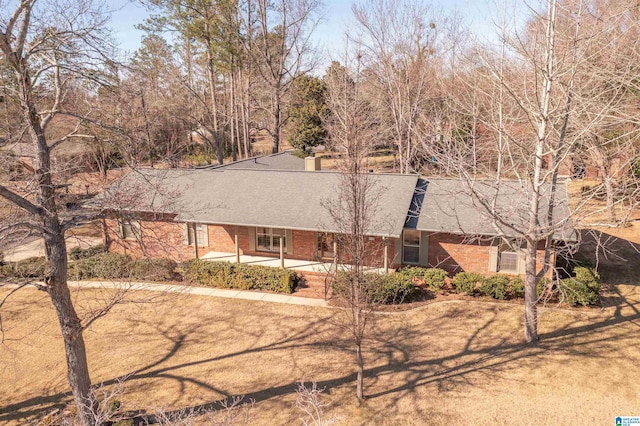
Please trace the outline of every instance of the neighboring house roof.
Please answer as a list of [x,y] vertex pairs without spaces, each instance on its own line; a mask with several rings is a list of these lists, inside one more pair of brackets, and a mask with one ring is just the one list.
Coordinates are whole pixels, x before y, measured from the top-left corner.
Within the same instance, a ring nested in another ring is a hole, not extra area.
[[[150,169],[133,171],[92,201],[91,206],[107,209],[177,214],[176,220],[203,223],[268,227],[333,232],[341,232],[330,213],[329,205],[338,201],[342,174],[336,172],[302,171],[250,170],[224,168],[208,169],[172,170]],[[418,179],[417,175],[379,174],[366,174],[373,189],[370,193],[375,206],[371,222],[365,231],[366,235],[397,237],[401,234]]]
[[[498,185],[493,181],[475,181],[470,185],[459,179],[444,179],[437,178],[419,180],[409,214],[407,218],[406,227],[418,230],[470,235],[501,235],[512,237],[519,235],[512,228],[527,229],[529,204],[528,195],[532,187],[517,181],[502,180]],[[565,184],[559,183],[555,194],[554,207],[554,221],[542,225],[553,231],[555,240],[577,241],[577,234],[572,225]],[[541,218],[546,219],[552,186],[548,184],[541,187],[542,196],[539,208]],[[493,219],[499,217],[502,222]]]
[[265,156],[258,156],[225,164],[201,167],[204,169],[249,169],[272,170],[305,170],[305,160],[295,155],[293,151],[289,150]]

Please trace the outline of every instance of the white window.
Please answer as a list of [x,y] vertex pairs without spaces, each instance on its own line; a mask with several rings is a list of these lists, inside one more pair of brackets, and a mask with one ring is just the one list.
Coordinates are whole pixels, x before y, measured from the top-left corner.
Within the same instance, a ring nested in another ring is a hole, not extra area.
[[207,225],[203,224],[188,224],[187,229],[187,244],[193,246],[197,239],[197,246],[204,246],[208,245],[207,240],[208,240],[207,231]]
[[134,240],[139,239],[140,235],[140,225],[138,221],[132,220],[120,219],[120,235],[122,239],[127,240]]
[[518,266],[520,254],[519,249],[525,247],[526,243],[521,244],[515,240],[511,240],[508,242],[502,242],[499,247],[498,256],[497,272],[501,272],[511,274],[517,274],[519,270]]
[[421,232],[417,230],[404,229],[403,234],[403,256],[402,263],[409,264],[420,264],[420,242]]
[[256,245],[257,251],[276,252],[280,252],[280,241],[282,240],[284,247],[284,252],[286,252],[286,233],[284,229],[269,228],[263,227],[258,227],[256,230]]

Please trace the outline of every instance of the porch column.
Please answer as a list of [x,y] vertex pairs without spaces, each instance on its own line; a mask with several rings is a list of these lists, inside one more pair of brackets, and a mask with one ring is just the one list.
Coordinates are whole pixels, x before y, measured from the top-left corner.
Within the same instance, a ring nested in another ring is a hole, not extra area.
[[336,241],[335,236],[334,234],[333,249],[333,258],[336,259],[338,254],[337,251],[338,253],[337,239]]
[[388,256],[388,238],[385,237],[384,240],[384,262],[383,262],[385,273],[388,273],[389,271]]
[[281,237],[279,240],[280,258],[280,266],[283,270],[285,268],[284,255],[284,238]]
[[197,227],[196,223],[192,223],[191,225],[193,230],[194,244],[194,248],[195,258],[198,259],[199,259],[198,243],[197,232]]
[[235,236],[234,234],[235,247],[236,263],[240,264],[240,257],[239,244],[239,240],[238,236],[237,227],[235,227]]

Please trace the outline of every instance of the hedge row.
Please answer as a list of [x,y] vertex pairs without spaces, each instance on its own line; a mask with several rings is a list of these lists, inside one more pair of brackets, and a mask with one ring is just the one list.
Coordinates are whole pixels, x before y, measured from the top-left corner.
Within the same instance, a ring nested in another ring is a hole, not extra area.
[[[537,285],[537,293],[538,297],[553,298],[564,301],[571,305],[590,305],[598,303],[600,286],[600,277],[594,269],[586,267],[576,267],[574,270],[575,276],[552,283],[547,278],[542,278]],[[502,300],[510,298],[519,298],[524,297],[524,283],[522,278],[499,274],[487,277],[473,272],[460,272],[454,276],[451,281],[454,288],[457,292],[473,296],[478,295],[483,295]],[[447,272],[438,268],[406,267],[398,271],[396,275],[401,275],[416,283],[426,285],[431,292],[438,293],[446,283]]]
[[[250,290],[265,290],[283,293],[292,293],[297,283],[297,277],[295,271],[253,265],[195,260],[184,263],[178,268],[176,262],[166,259],[132,259],[125,255],[95,251],[99,254],[89,255],[90,251],[79,251],[74,254],[75,261],[70,261],[68,267],[69,280],[96,279],[127,279],[163,281],[183,278],[190,282],[206,286]],[[435,268],[406,267],[394,274],[364,274],[363,278],[369,300],[374,303],[391,304],[401,303],[417,294],[416,283],[424,284],[434,293],[439,292],[446,283],[447,274],[444,270]],[[575,276],[552,283],[543,278],[538,284],[537,291],[539,297],[564,301],[571,305],[593,305],[599,301],[600,276],[594,269],[585,267],[575,267]],[[469,295],[484,295],[497,299],[518,298],[524,296],[524,284],[521,278],[499,274],[487,277],[471,272],[460,272],[453,277],[452,284],[457,292]],[[48,266],[44,257],[34,257],[0,265],[0,277],[27,279],[44,279]],[[346,295],[349,288],[350,277],[348,273],[340,272],[334,282],[334,293]]]
[[[101,252],[90,257],[68,262],[68,280],[97,279],[121,279],[152,280],[159,281],[176,279],[176,262],[166,259],[132,259],[127,256],[119,254]],[[45,257],[33,257],[15,262],[10,262],[0,266],[0,276],[5,277],[23,279],[44,279],[49,269]]]
[[68,272],[68,277],[70,280],[103,279],[128,279],[162,281],[177,279],[176,271],[177,263],[168,259],[132,259],[128,256],[120,254],[105,252],[69,263]]
[[43,279],[48,271],[48,265],[44,256],[32,257],[16,262],[9,262],[0,266],[0,277],[27,279]]
[[265,266],[204,261],[195,259],[182,264],[180,270],[187,281],[201,285],[220,288],[231,288],[245,290],[265,290],[282,293],[293,293],[297,282],[297,276],[294,271],[269,267]]
[[[413,282],[412,277],[406,274],[395,273],[387,274],[365,273],[361,275],[361,283],[363,290],[363,294],[369,303],[374,304],[399,304],[410,299],[417,294],[418,290]],[[341,271],[337,273],[332,285],[334,295],[344,298],[349,299],[351,292],[351,286],[354,276],[351,272]]]

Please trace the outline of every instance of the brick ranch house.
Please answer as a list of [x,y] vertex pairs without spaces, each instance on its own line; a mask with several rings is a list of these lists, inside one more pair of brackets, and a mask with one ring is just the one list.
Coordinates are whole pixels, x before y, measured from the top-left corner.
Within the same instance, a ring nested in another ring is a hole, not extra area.
[[[286,152],[224,165],[197,169],[148,169],[132,171],[96,198],[92,204],[109,213],[107,232],[111,251],[129,254],[134,257],[168,257],[181,261],[195,258],[258,264],[296,269],[306,277],[326,275],[327,268],[340,252],[334,237],[339,230],[326,206],[337,196],[341,173],[321,170],[319,158],[300,159]],[[524,253],[504,241],[514,239],[508,227],[501,229],[484,215],[476,200],[466,192],[461,181],[454,179],[422,179],[419,175],[371,174],[376,190],[376,212],[367,231],[373,254],[370,266],[386,271],[409,265],[444,268],[450,275],[462,271],[515,274],[524,274]],[[524,219],[526,211],[517,194],[521,193],[515,182],[503,184],[497,197],[490,186],[477,182],[476,192],[494,196],[496,209],[516,223]],[[556,220],[564,224],[554,238],[558,241],[574,241],[576,234],[570,223],[566,191],[560,190],[556,196]],[[539,258],[543,258],[544,246],[539,246]]]

